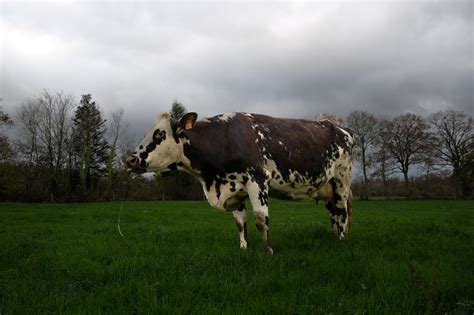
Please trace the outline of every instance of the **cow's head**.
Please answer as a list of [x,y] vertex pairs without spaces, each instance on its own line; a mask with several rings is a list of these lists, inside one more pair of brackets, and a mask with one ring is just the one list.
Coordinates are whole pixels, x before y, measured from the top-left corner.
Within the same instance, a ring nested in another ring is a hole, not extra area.
[[134,152],[127,159],[127,164],[133,171],[138,172],[153,171],[165,169],[169,166],[178,162],[181,158],[183,150],[183,141],[186,141],[182,136],[183,130],[192,128],[197,118],[197,113],[187,113],[178,121],[172,118],[169,113],[164,112],[159,115],[154,125],[146,135]]

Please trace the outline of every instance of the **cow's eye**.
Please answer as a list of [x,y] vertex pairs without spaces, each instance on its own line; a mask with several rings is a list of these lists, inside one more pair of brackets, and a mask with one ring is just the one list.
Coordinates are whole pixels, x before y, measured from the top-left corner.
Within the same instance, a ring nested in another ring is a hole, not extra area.
[[156,130],[155,131],[153,135],[153,139],[156,140],[160,138],[160,130],[158,129]]
[[158,144],[162,141],[166,139],[166,132],[163,130],[158,129],[154,131],[153,137],[154,141]]

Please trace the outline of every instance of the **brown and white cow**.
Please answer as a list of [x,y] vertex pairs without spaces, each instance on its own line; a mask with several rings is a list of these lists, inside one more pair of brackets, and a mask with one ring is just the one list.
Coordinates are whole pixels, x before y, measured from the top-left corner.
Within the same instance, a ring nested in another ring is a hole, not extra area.
[[304,198],[323,199],[329,212],[333,230],[340,240],[347,234],[351,219],[351,195],[352,155],[354,139],[350,131],[327,120],[315,121],[275,118],[269,116],[244,113],[227,113],[197,121],[197,113],[188,113],[179,121],[175,120],[167,113],[161,113],[153,127],[127,162],[130,168],[137,172],[148,170],[177,169],[190,173],[198,179],[211,206],[228,211],[232,211],[240,234],[240,248],[247,248],[247,220],[244,200],[248,197],[251,203],[257,228],[262,236],[264,248],[273,254],[269,233],[268,194],[270,188],[280,191],[294,198]]

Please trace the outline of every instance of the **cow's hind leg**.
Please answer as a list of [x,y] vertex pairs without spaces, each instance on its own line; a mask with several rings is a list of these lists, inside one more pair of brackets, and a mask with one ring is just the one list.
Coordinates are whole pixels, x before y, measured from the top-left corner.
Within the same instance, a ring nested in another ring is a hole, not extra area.
[[233,215],[235,219],[236,224],[239,231],[240,241],[240,248],[242,249],[246,249],[248,244],[247,227],[247,216],[246,212],[245,203],[242,203],[239,207],[238,209],[233,211]]
[[256,226],[258,230],[261,234],[262,239],[265,250],[272,254],[273,254],[272,246],[269,234],[269,227],[268,204],[268,186],[265,184],[259,184],[256,182],[251,182],[247,184],[247,188],[250,200],[252,205],[255,221]]
[[332,189],[332,197],[326,201],[326,208],[328,209],[331,222],[333,230],[335,234],[339,239],[343,239],[347,235],[349,226],[352,220],[352,206],[351,193],[349,185],[346,180],[341,180],[341,178],[333,178],[330,182]]

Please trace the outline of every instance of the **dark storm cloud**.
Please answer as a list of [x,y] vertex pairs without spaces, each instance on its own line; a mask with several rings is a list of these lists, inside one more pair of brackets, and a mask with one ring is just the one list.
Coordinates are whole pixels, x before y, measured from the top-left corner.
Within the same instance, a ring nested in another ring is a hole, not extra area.
[[159,111],[168,110],[172,101],[177,98],[190,109],[207,116],[226,111],[245,111],[271,114],[278,116],[311,117],[324,111],[346,116],[353,109],[361,109],[384,115],[396,115],[408,111],[425,114],[441,109],[452,108],[473,114],[473,13],[472,2],[441,1],[437,2],[347,2],[256,4],[252,3],[224,4],[212,3],[180,4],[145,2],[111,4],[97,3],[16,3],[2,2],[1,24],[2,40],[1,96],[7,109],[11,110],[27,97],[39,93],[43,89],[71,91],[78,99],[82,93],[92,93],[105,112],[122,105],[131,121],[141,129]]

